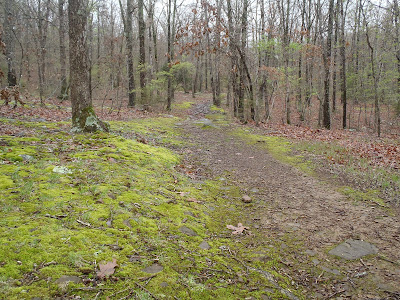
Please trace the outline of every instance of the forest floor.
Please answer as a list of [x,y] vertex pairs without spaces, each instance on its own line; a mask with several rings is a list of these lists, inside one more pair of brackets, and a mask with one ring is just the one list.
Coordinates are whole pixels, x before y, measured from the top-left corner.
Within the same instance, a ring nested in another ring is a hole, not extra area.
[[378,140],[351,132],[334,133],[306,128],[253,126],[237,124],[221,109],[212,107],[206,96],[194,101],[183,96],[171,115],[122,110],[120,114],[102,114],[103,118],[110,120],[112,130],[111,134],[73,135],[69,132],[69,112],[66,106],[49,105],[46,109],[33,106],[12,110],[1,107],[0,146],[0,201],[1,211],[0,226],[0,299],[230,299],[400,299],[400,221],[398,208],[399,186],[398,167],[400,151],[398,141],[390,137]]

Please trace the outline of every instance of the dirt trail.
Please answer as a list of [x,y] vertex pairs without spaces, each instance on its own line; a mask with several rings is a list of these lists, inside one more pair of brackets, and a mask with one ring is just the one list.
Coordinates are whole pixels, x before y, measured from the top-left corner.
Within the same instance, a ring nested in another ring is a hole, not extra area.
[[[182,126],[188,135],[187,139],[195,145],[188,150],[187,159],[198,163],[214,176],[228,177],[229,182],[239,185],[253,200],[251,204],[236,208],[243,211],[243,217],[253,229],[261,232],[266,239],[279,239],[286,235],[292,237],[294,243],[283,243],[280,251],[288,256],[284,257],[287,274],[300,286],[307,291],[308,298],[325,299],[400,299],[400,220],[383,209],[367,203],[354,203],[335,190],[335,187],[303,173],[295,168],[277,161],[261,146],[247,144],[239,138],[229,134],[235,125],[204,129],[194,122],[208,112],[208,104],[203,103],[195,105],[190,117]],[[346,260],[328,254],[329,250],[348,239],[365,240],[379,248],[379,253],[354,260]]]

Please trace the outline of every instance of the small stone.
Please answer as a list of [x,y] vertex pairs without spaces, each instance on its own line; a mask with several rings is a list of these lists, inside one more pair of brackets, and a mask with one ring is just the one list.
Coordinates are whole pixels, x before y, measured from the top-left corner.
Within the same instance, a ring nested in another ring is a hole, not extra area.
[[193,213],[189,211],[185,211],[184,214],[187,215],[194,217],[195,217]]
[[210,249],[211,248],[209,244],[205,241],[203,241],[199,246],[201,249],[206,250]]
[[304,253],[310,256],[315,256],[316,254],[316,252],[312,250],[309,249],[304,252]]
[[130,228],[132,228],[132,226],[130,222],[130,219],[126,219],[128,220],[125,220],[124,219],[123,224]]
[[169,284],[165,282],[161,282],[160,285],[162,287],[167,287],[168,285]]
[[162,271],[163,270],[163,266],[162,266],[158,264],[154,264],[142,270],[144,272],[152,274],[158,273]]
[[118,245],[112,244],[113,245],[108,245],[111,250],[118,251],[123,250],[123,247],[122,247]]
[[226,191],[230,191],[231,189],[231,187],[220,187],[220,190]]
[[372,254],[376,254],[378,252],[378,248],[371,244],[362,240],[358,240],[348,239],[343,243],[339,245],[327,253],[338,256],[347,260],[351,260],[358,259],[364,256]]
[[185,234],[191,236],[197,236],[197,233],[195,232],[191,229],[185,226],[181,226],[183,227],[179,228],[180,231]]
[[319,264],[321,262],[319,260],[315,259],[312,260],[312,261],[315,266]]
[[328,273],[330,273],[335,275],[339,275],[341,274],[339,270],[335,269],[332,269],[325,267],[322,266],[321,269]]
[[54,282],[57,284],[63,286],[67,285],[70,282],[78,284],[78,283],[82,282],[82,279],[80,277],[76,276],[63,275],[58,279]]
[[208,206],[208,208],[211,212],[215,211],[215,207],[211,206]]
[[249,191],[253,193],[257,193],[260,191],[256,188],[253,188]]
[[54,167],[52,171],[55,173],[64,174],[72,174],[72,171],[66,167],[62,166],[57,166],[55,167]]
[[242,201],[245,203],[251,203],[252,201],[251,197],[250,197],[247,195],[243,195],[242,197]]
[[34,158],[32,156],[24,154],[20,155],[19,155],[23,160],[24,161],[32,161]]
[[262,294],[261,297],[262,300],[271,300],[272,298],[265,294]]
[[128,256],[130,262],[141,262],[142,257],[138,255],[132,255]]

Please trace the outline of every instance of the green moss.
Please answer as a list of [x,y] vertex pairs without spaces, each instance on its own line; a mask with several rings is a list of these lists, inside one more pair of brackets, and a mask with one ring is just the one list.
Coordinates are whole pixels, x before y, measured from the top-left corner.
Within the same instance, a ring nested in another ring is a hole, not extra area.
[[274,158],[282,162],[293,166],[301,170],[306,173],[310,174],[314,174],[311,163],[304,160],[302,156],[298,155],[294,156],[292,153],[292,143],[288,140],[281,137],[260,135],[258,134],[254,134],[248,129],[236,129],[232,134],[246,141],[247,143],[255,145],[260,145],[260,147],[264,147]]
[[351,199],[355,201],[364,201],[373,203],[383,207],[388,207],[384,200],[379,197],[380,193],[378,190],[368,190],[365,192],[354,190],[354,189],[350,187],[344,186],[339,189],[339,191],[347,196]]
[[[166,144],[173,148],[179,144],[179,129],[175,128],[176,118],[159,118],[129,122],[111,122],[114,133],[78,134],[72,136],[65,132],[50,134],[32,127],[36,134],[35,139],[15,139],[7,137],[9,151],[2,152],[19,154],[27,149],[36,160],[28,162],[8,162],[0,165],[0,181],[3,185],[0,191],[0,245],[0,294],[7,299],[21,299],[35,297],[50,299],[67,295],[89,299],[96,297],[96,290],[87,289],[83,283],[59,287],[54,281],[64,275],[74,275],[87,279],[95,278],[99,264],[117,259],[119,267],[114,274],[118,281],[112,279],[100,282],[104,289],[101,297],[106,298],[121,292],[117,297],[126,297],[131,290],[144,294],[134,283],[149,275],[143,272],[144,268],[157,262],[165,268],[145,286],[149,291],[160,298],[175,296],[187,299],[236,299],[250,296],[259,297],[260,291],[250,290],[247,284],[232,284],[237,278],[236,273],[245,271],[243,266],[221,249],[231,248],[240,260],[246,261],[252,255],[251,251],[244,249],[241,244],[251,237],[228,238],[220,237],[229,234],[225,225],[241,222],[240,213],[234,208],[241,204],[239,188],[234,186],[229,190],[222,189],[224,183],[217,181],[207,181],[202,184],[193,184],[189,178],[177,172],[174,167],[180,163],[179,155],[159,145]],[[250,286],[270,286],[267,280],[254,271],[249,273]],[[221,271],[207,278],[199,275],[208,273],[210,260]],[[53,172],[54,166],[64,166],[71,170],[72,174],[58,174]],[[197,232],[197,236],[187,236],[179,230],[183,225]],[[211,245],[211,250],[202,250],[198,246],[204,239]],[[275,273],[281,286],[287,287],[289,280]],[[139,134],[149,139],[149,145],[136,141]],[[277,288],[272,287],[271,295],[284,298]],[[187,198],[196,198],[203,203],[189,202]],[[258,267],[273,268],[276,264],[271,264]],[[160,283],[168,283],[167,287],[161,287]],[[279,261],[276,253],[274,261]]]
[[6,189],[12,187],[14,183],[13,184],[13,180],[10,177],[6,175],[0,174],[0,190],[2,189]]
[[174,108],[181,110],[185,110],[191,108],[194,103],[195,102],[191,102],[187,101],[186,102],[178,103],[177,102],[174,106]]
[[225,114],[225,110],[222,108],[218,107],[214,105],[212,105],[210,109],[212,112],[216,112],[220,113]]

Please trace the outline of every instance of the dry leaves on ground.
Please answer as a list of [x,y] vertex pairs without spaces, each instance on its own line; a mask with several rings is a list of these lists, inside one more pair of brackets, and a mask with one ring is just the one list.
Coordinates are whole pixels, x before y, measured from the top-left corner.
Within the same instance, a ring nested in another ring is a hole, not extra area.
[[110,275],[113,275],[115,271],[115,268],[118,267],[116,259],[112,259],[114,260],[112,262],[108,262],[105,264],[99,264],[99,269],[101,269],[97,272],[97,276],[101,279],[102,279]]
[[247,232],[249,232],[249,227],[243,226],[243,224],[242,223],[238,223],[238,225],[236,227],[232,225],[227,225],[227,228],[233,230],[232,234],[243,234]]

